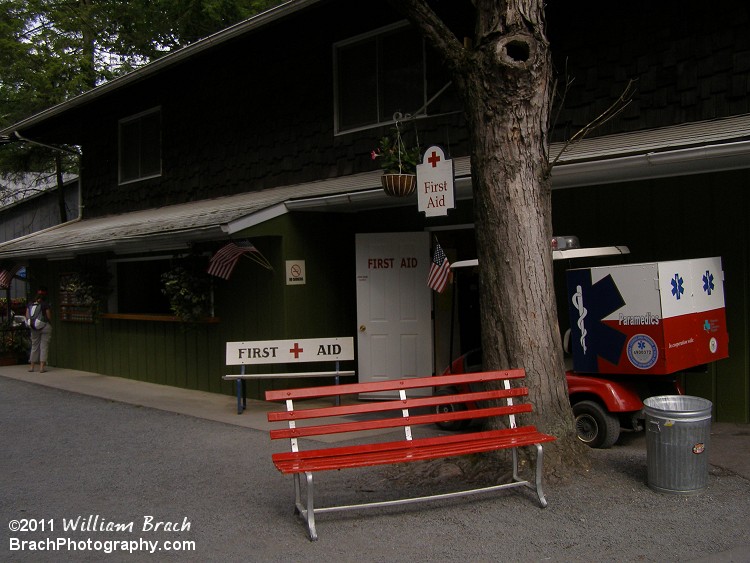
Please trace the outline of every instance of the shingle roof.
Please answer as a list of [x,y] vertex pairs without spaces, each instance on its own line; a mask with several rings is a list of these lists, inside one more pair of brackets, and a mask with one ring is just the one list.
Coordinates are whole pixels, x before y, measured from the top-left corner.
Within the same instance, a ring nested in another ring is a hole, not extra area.
[[[321,210],[352,211],[400,205],[415,205],[413,199],[388,198],[379,187],[379,171],[164,207],[110,216],[74,221],[0,244],[0,258],[62,257],[67,254],[111,250],[123,253],[186,248],[189,242],[224,239],[235,232],[292,210]],[[661,129],[587,139],[569,147],[553,170],[553,188],[607,183],[750,167],[750,114],[730,118],[680,125]],[[454,159],[457,198],[471,197],[469,157]],[[552,159],[563,148],[560,143],[551,147]]]

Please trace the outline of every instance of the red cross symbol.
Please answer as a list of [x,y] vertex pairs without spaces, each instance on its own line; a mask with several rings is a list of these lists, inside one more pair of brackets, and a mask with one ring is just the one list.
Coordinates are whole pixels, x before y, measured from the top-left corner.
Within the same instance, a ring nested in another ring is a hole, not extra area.
[[298,343],[295,342],[294,346],[293,348],[289,350],[289,352],[294,354],[296,360],[299,358],[299,354],[304,351],[304,349],[299,347]]
[[433,168],[435,168],[437,164],[441,159],[434,150],[431,155],[428,159],[428,163],[430,163],[431,164]]

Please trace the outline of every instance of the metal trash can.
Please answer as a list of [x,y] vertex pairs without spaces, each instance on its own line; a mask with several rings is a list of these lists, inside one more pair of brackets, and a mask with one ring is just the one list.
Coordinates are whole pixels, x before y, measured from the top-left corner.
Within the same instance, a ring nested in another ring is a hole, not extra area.
[[646,418],[647,460],[647,482],[649,487],[657,492],[677,494],[698,494],[707,488],[708,472],[708,452],[709,448],[712,402],[698,397],[682,395],[663,395],[644,399],[644,410]]

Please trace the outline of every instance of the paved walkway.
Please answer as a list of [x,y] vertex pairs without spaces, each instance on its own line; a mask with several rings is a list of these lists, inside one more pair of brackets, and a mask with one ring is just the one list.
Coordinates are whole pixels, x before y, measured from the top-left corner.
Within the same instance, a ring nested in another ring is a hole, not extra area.
[[[80,371],[52,367],[45,373],[29,373],[26,365],[11,366],[0,366],[0,375],[15,379],[64,390],[135,405],[143,406],[258,430],[266,430],[270,428],[265,417],[270,407],[265,402],[248,399],[248,409],[238,416],[236,398],[232,396],[191,390]],[[734,472],[750,480],[750,424],[712,423],[709,453],[710,464]]]
[[[268,438],[263,403],[250,400],[247,412],[237,416],[235,397],[204,393],[82,372],[52,368],[47,374],[28,373],[27,366],[0,367],[0,515],[4,529],[0,534],[0,560],[41,563],[67,561],[279,561],[316,562],[467,561],[644,561],[657,563],[693,561],[703,563],[750,562],[747,516],[750,512],[750,481],[747,477],[748,426],[715,424],[712,428],[711,462],[731,471],[711,470],[708,491],[695,497],[653,493],[645,484],[645,438],[630,434],[612,450],[597,450],[590,473],[570,482],[544,485],[551,506],[542,511],[526,491],[388,510],[321,515],[318,542],[308,542],[303,526],[291,515],[291,480],[279,475],[270,464],[271,444]],[[423,475],[370,469],[361,471],[328,472],[317,481],[324,498],[337,504],[383,498],[395,488],[418,494],[441,483],[420,481]],[[70,547],[42,551],[21,550],[8,542],[49,538],[74,541],[133,540],[154,542],[154,553],[106,554],[100,549]],[[110,532],[87,525],[74,533],[60,529],[79,517],[81,521],[136,522],[133,533]],[[54,533],[16,531],[14,524],[31,518],[56,525]],[[167,552],[164,547],[173,540],[192,541],[196,551]],[[153,519],[181,526],[180,532],[146,529]]]
[[28,365],[0,366],[0,375],[32,383],[134,405],[143,406],[249,428],[267,429],[266,410],[264,402],[248,400],[248,410],[241,415],[237,415],[237,405],[236,398],[232,396],[192,390],[81,371],[51,367],[44,373],[28,372]]

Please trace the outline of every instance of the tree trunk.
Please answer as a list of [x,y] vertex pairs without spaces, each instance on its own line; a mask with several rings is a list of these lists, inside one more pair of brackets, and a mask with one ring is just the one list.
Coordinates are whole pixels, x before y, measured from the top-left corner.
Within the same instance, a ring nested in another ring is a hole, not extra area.
[[84,78],[84,82],[91,89],[95,88],[97,80],[96,63],[95,56],[96,58],[95,34],[89,22],[91,18],[91,0],[79,0],[81,19],[85,24],[81,26],[83,55],[81,58],[81,73]]
[[59,152],[55,152],[55,159],[56,179],[58,195],[57,200],[61,224],[67,222],[67,212],[65,196],[63,172],[62,167],[62,156]]
[[554,292],[551,243],[552,233],[548,127],[552,92],[552,63],[545,31],[543,0],[476,0],[476,35],[473,49],[464,49],[423,0],[405,0],[397,3],[444,58],[463,101],[469,130],[479,272],[482,341],[484,369],[525,368],[535,414],[532,420],[538,428],[559,438],[545,448],[546,472],[564,476],[572,470],[588,466],[587,448],[576,438],[567,389]]

